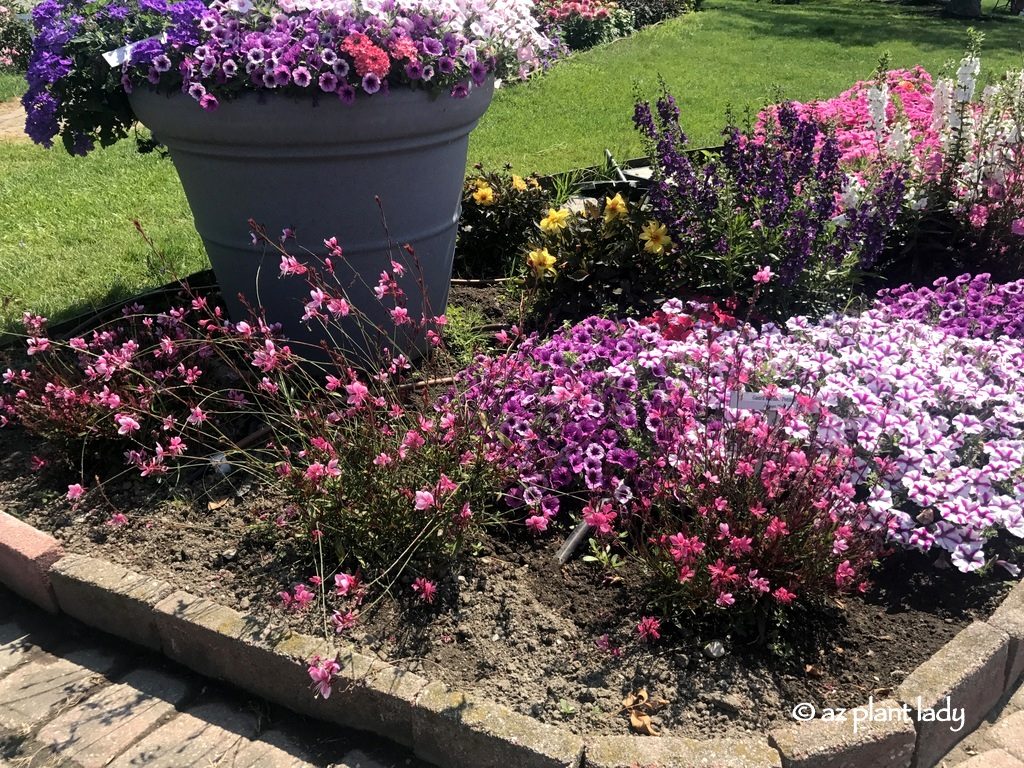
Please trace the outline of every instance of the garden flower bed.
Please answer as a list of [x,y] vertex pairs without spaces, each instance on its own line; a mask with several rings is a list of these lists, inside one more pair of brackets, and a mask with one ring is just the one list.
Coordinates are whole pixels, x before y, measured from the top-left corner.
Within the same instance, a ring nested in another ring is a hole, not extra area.
[[[628,733],[622,699],[641,688],[662,702],[652,723],[659,732],[698,738],[757,731],[790,723],[792,706],[805,700],[843,708],[890,695],[906,675],[974,619],[984,619],[1008,589],[1001,568],[966,581],[956,569],[936,570],[931,557],[912,552],[890,556],[865,595],[848,595],[790,615],[765,643],[730,627],[726,615],[685,622],[668,614],[653,624],[644,597],[651,589],[650,574],[632,568],[604,571],[576,556],[564,569],[557,565],[557,550],[568,530],[547,536],[494,531],[474,540],[471,555],[429,581],[437,591],[426,600],[416,593],[417,578],[407,573],[392,585],[395,599],[379,596],[359,609],[359,619],[343,635],[365,652],[499,702],[520,713],[581,733]],[[315,579],[324,571],[289,520],[289,499],[272,493],[253,476],[211,473],[177,487],[169,501],[165,491],[136,476],[106,484],[85,501],[67,498],[72,477],[42,463],[46,445],[4,430],[3,506],[64,541],[69,550],[113,560],[189,591],[247,611],[268,624],[318,635],[328,617],[302,602],[319,600]],[[755,357],[770,349],[779,360],[801,361],[797,345],[787,355],[784,337],[739,334],[727,327],[717,343],[738,342]],[[929,357],[943,342],[913,321],[896,321],[887,333],[904,324],[924,337],[916,370],[922,378],[951,376],[944,364],[929,369]],[[687,345],[678,336],[687,317],[676,305],[661,320],[671,348]],[[587,321],[567,337],[577,346],[558,355],[583,354],[591,345],[586,329],[601,321]],[[544,465],[528,439],[516,444],[521,471]],[[517,352],[510,360],[494,359],[495,367],[510,373],[531,357]],[[470,391],[485,413],[486,366]],[[830,387],[836,394],[856,390],[856,380],[841,382],[833,369]],[[962,535],[963,546],[960,565],[979,551]],[[520,407],[517,397],[497,399],[510,414]],[[928,526],[905,533],[921,545]],[[885,312],[864,321],[868,337]],[[631,482],[640,494],[643,473],[638,469]],[[600,556],[601,536],[595,549],[577,553]],[[608,346],[632,357],[639,350]],[[644,329],[648,344],[660,334]],[[884,374],[896,383],[902,374],[890,371]],[[800,623],[799,637],[785,628]],[[28,490],[23,478],[34,469]],[[654,486],[642,493],[657,499]],[[853,325],[841,333],[858,335]]]
[[[838,708],[889,698],[905,677],[973,620],[986,618],[1005,595],[1008,584],[999,575],[967,582],[953,571],[937,572],[924,557],[894,558],[877,578],[869,595],[844,598],[823,614],[795,616],[803,635],[784,658],[712,626],[683,629],[665,621],[661,640],[649,643],[638,640],[635,627],[641,616],[631,595],[644,587],[630,579],[608,585],[593,567],[577,559],[561,569],[555,560],[559,541],[493,537],[482,541],[478,553],[438,580],[439,593],[430,606],[414,599],[384,600],[366,612],[347,637],[362,652],[503,704],[513,710],[578,733],[622,735],[632,732],[621,702],[626,695],[643,688],[666,703],[654,714],[655,729],[666,735],[705,738],[751,735],[793,724],[792,707],[804,701]],[[323,631],[317,611],[284,611],[279,594],[282,585],[306,582],[315,569],[296,548],[260,535],[259,529],[280,505],[257,489],[200,483],[179,490],[170,502],[163,491],[132,480],[107,489],[109,507],[71,509],[61,498],[67,478],[50,468],[32,472],[32,460],[45,446],[7,431],[0,435],[0,507],[60,539],[68,551],[105,559],[258,617],[261,623],[316,635]],[[714,659],[705,647],[720,641],[725,655]]]
[[[359,307],[335,277],[346,251],[337,237],[323,239],[324,256],[298,250],[292,229],[274,235],[250,221],[253,240],[297,291],[296,316],[335,342],[358,320],[385,315],[396,333],[372,361],[285,336],[261,307],[230,319],[217,292],[183,289],[60,336],[39,315],[24,314],[26,344],[3,373],[0,403],[1,436],[0,500],[77,552],[109,558],[186,590],[245,610],[258,624],[318,635],[326,650],[305,655],[311,697],[329,698],[345,678],[334,640],[450,687],[484,697],[565,734],[718,737],[785,727],[799,703],[844,707],[900,695],[903,680],[953,638],[988,632],[984,620],[1019,576],[1024,537],[1024,347],[1017,318],[1024,249],[1019,137],[1024,118],[1024,75],[1012,72],[974,101],[976,38],[955,81],[913,83],[886,71],[842,96],[841,126],[822,121],[829,106],[783,104],[766,110],[752,130],[728,126],[720,155],[692,154],[672,95],[635,105],[634,121],[651,151],[652,179],[646,192],[576,200],[511,173],[474,173],[464,186],[463,258],[471,269],[512,279],[457,283],[450,317],[420,309],[409,287],[423,284],[414,247],[393,247],[366,292],[381,306]],[[920,263],[925,234],[938,221],[965,247],[934,269],[965,266],[976,272],[873,294],[869,271],[891,279]],[[997,695],[1018,671],[1022,628],[1013,625],[981,661]],[[402,333],[430,346],[419,367],[402,352]],[[967,718],[976,723],[994,701],[977,699]],[[890,89],[904,92],[907,104],[887,112]]]

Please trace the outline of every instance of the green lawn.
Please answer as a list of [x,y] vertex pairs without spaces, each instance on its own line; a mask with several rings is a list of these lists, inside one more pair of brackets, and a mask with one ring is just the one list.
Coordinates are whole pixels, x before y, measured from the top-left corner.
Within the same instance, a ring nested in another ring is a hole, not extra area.
[[164,282],[163,265],[150,262],[149,250],[132,224],[136,218],[165,253],[169,270],[185,275],[204,267],[205,256],[171,163],[154,155],[139,156],[130,141],[84,158],[73,158],[60,149],[47,151],[26,143],[0,143],[0,281],[0,330],[28,306],[56,318],[135,293],[140,288]]
[[[967,23],[940,18],[931,6],[916,7],[861,0],[803,0],[799,5],[776,5],[763,0],[707,0],[704,11],[674,20],[561,63],[545,77],[530,84],[500,91],[472,138],[469,162],[482,161],[493,167],[510,161],[519,172],[551,172],[598,163],[606,146],[622,159],[641,153],[631,121],[634,85],[646,96],[655,96],[659,74],[681,101],[684,125],[696,144],[716,144],[726,108],[757,108],[777,94],[797,99],[831,96],[872,73],[881,52],[889,50],[895,67],[921,63],[934,72],[962,53]],[[146,259],[147,249],[131,224],[136,217],[170,259],[170,267],[184,273],[202,267],[205,260],[171,164],[154,156],[137,156],[130,142],[78,159],[22,143],[0,143],[0,330],[29,305],[56,317],[165,280]],[[1002,16],[974,24],[986,33],[983,69],[990,74],[1023,64],[1024,20]],[[0,76],[0,94],[16,95],[21,85]]]
[[0,71],[0,102],[19,97],[25,92],[25,83],[23,75],[6,71]]
[[[641,155],[640,143],[631,124],[634,84],[646,98],[656,95],[660,75],[680,101],[683,126],[697,146],[718,144],[727,107],[741,115],[745,108],[757,109],[777,94],[798,100],[828,97],[848,88],[856,80],[869,78],[882,52],[889,51],[893,68],[920,64],[936,75],[947,61],[962,56],[968,23],[940,17],[932,6],[906,6],[871,0],[803,0],[797,5],[776,5],[763,0],[706,0],[701,12],[676,19],[563,62],[542,79],[500,93],[472,136],[470,158],[492,166],[511,161],[519,171],[549,172],[598,164],[606,147],[622,158]],[[1024,65],[1024,19],[998,16],[973,24],[987,35],[982,59],[984,72],[993,73]],[[985,0],[984,8],[991,8],[995,0]]]

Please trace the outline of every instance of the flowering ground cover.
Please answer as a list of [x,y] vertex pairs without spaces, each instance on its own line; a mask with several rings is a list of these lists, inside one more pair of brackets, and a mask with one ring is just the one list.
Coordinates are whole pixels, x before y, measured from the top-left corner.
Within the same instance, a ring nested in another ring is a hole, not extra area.
[[[342,367],[311,379],[288,344],[262,323],[227,323],[209,298],[197,297],[153,314],[129,306],[123,318],[66,343],[47,336],[42,318],[25,317],[31,365],[5,373],[4,417],[44,436],[51,452],[67,441],[77,459],[57,514],[31,517],[79,542],[119,542],[130,530],[143,558],[185,528],[202,531],[162,566],[176,577],[216,569],[223,588],[274,620],[339,633],[391,654],[432,653],[453,681],[494,687],[494,669],[505,671],[498,688],[520,710],[548,720],[581,714],[576,727],[621,729],[611,712],[622,691],[657,682],[668,698],[663,722],[687,733],[713,733],[727,711],[785,712],[785,704],[806,695],[863,697],[865,682],[836,694],[836,676],[859,680],[849,667],[822,664],[820,653],[871,638],[829,635],[844,624],[878,627],[877,600],[901,599],[908,567],[918,569],[929,590],[953,600],[907,617],[897,632],[919,635],[921,623],[977,616],[1008,574],[1016,575],[1024,529],[1021,513],[1019,374],[1024,348],[1013,338],[966,339],[919,320],[890,318],[885,310],[756,329],[719,307],[670,301],[644,322],[589,318],[544,340],[498,333],[499,350],[445,383],[403,391],[402,357],[370,378]],[[347,310],[344,301],[282,249],[281,277],[311,281],[307,316],[318,323]],[[198,478],[181,486],[182,500],[155,519],[142,511],[138,476],[166,482],[184,473]],[[580,665],[541,692],[519,650],[547,647],[564,664],[564,643]],[[592,538],[568,571],[555,567],[555,549],[579,520]],[[711,664],[703,646],[720,639],[757,648],[756,661]],[[774,416],[732,400],[741,389],[755,389],[780,402]],[[248,449],[234,448],[254,412],[273,429]],[[239,516],[220,514],[229,534],[207,546],[209,518],[242,497]],[[378,284],[381,299],[401,313],[395,262]],[[40,471],[61,458],[31,446],[19,459]],[[796,620],[815,629],[812,647],[801,647],[788,628]],[[948,563],[952,589],[936,588],[934,562]],[[105,481],[100,477],[119,452],[128,468]],[[299,385],[307,392],[299,409],[280,395]],[[483,636],[493,645],[491,666],[477,664]],[[329,691],[330,673],[314,663],[311,674]],[[894,558],[895,571],[871,568],[878,558]],[[396,622],[421,628],[405,637],[395,636]],[[551,592],[550,580],[569,580],[569,592]],[[220,448],[224,457],[211,468],[204,456]],[[859,607],[835,614],[836,598]],[[764,727],[771,714],[750,719],[748,727]],[[630,659],[651,672],[631,677]],[[449,613],[479,603],[485,613]],[[243,547],[242,571],[231,570]]]
[[[606,581],[591,565],[578,559],[559,569],[554,560],[560,538],[495,537],[482,543],[476,553],[436,580],[438,591],[431,605],[418,600],[407,584],[403,601],[378,601],[364,606],[362,618],[345,636],[364,649],[414,666],[422,673],[501,702],[522,713],[579,732],[626,733],[629,723],[620,713],[623,691],[643,687],[670,703],[656,713],[659,732],[708,738],[785,723],[793,703],[809,700],[854,705],[930,655],[973,618],[985,616],[1003,592],[999,581],[966,581],[935,571],[927,562],[901,565],[875,577],[879,589],[864,600],[850,599],[826,621],[797,617],[807,642],[793,649],[790,662],[745,645],[715,628],[662,621],[659,641],[641,642],[635,630],[645,613],[637,611],[632,595],[645,587],[641,580]],[[107,505],[85,501],[74,510],[63,499],[67,478],[56,463],[33,471],[31,459],[46,447],[0,429],[0,506],[64,540],[70,550],[108,559],[257,616],[268,624],[316,634],[323,630],[316,609],[282,610],[279,590],[308,581],[317,567],[300,540],[276,536],[279,503],[245,479],[211,477],[180,486],[170,500],[162,486],[127,481],[107,487],[109,502],[125,517],[114,519]],[[713,639],[723,641],[727,654],[719,660],[706,657],[702,647]]]
[[[294,314],[329,342],[315,350],[259,307],[230,318],[216,289],[182,284],[62,333],[33,311],[21,313],[23,344],[0,349],[0,443],[11,455],[0,469],[0,500],[29,497],[20,513],[83,549],[140,564],[193,591],[213,592],[275,624],[345,639],[463,686],[479,686],[525,713],[580,729],[713,735],[722,725],[761,730],[807,698],[842,706],[889,693],[903,670],[931,653],[952,627],[983,615],[1020,572],[1024,551],[1024,362],[1019,282],[1024,272],[1024,196],[1019,139],[1024,127],[1024,73],[1012,70],[979,89],[979,34],[971,30],[965,55],[949,77],[888,68],[823,102],[774,104],[745,127],[730,118],[720,153],[692,152],[679,103],[664,86],[653,104],[638,94],[631,121],[651,159],[651,185],[569,203],[570,184],[475,168],[464,187],[460,266],[466,275],[512,279],[458,281],[451,315],[415,309],[422,276],[415,248],[393,244],[367,290],[374,307],[359,306],[335,270],[346,258],[344,233],[323,240],[323,257],[303,249],[293,229],[272,233],[250,220],[252,244],[298,294]],[[386,87],[441,83],[442,99],[510,64],[542,65],[530,44],[514,50],[535,27],[458,17],[458,30],[435,37],[447,21],[412,10],[395,26],[305,6],[243,19],[235,4],[192,11],[186,4],[146,5],[146,29],[183,44],[172,50],[154,36],[136,63],[113,73],[116,91],[151,84],[185,89],[208,112],[237,95],[233,68],[243,56],[255,90],[316,88],[334,98],[381,98]],[[82,152],[126,129],[124,121],[51,121],[81,95],[73,69],[44,51],[35,60],[28,103],[40,142],[61,133],[71,151]],[[366,332],[374,315],[388,317],[396,336],[377,345],[380,358],[345,359],[345,334]],[[85,23],[53,1],[37,9],[44,46],[71,46],[67,31]],[[329,697],[338,664],[318,655],[308,660],[312,696]],[[655,692],[660,720],[626,719],[622,701],[641,690]],[[926,237],[937,221],[955,236],[955,255],[936,259]],[[916,283],[873,294],[874,282],[906,274]],[[425,339],[422,360],[401,352],[404,337]],[[422,57],[438,70],[429,77],[407,68]],[[146,240],[152,264],[169,264],[155,243]]]

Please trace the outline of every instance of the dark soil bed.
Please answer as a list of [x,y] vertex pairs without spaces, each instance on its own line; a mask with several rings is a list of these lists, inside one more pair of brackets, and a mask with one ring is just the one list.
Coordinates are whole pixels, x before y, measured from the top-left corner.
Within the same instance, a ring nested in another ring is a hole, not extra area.
[[[888,695],[908,673],[972,620],[989,614],[1009,586],[995,574],[989,577],[965,576],[910,555],[893,556],[877,575],[875,591],[863,598],[848,597],[828,611],[794,618],[787,632],[770,644],[747,644],[681,616],[653,646],[636,644],[634,629],[641,610],[628,579],[607,581],[598,569],[577,559],[559,569],[554,554],[566,532],[538,540],[498,536],[485,540],[441,581],[438,598],[432,606],[406,599],[409,584],[397,585],[398,598],[384,597],[365,609],[350,637],[367,652],[409,664],[462,689],[473,690],[524,713],[579,731],[626,733],[630,726],[620,701],[640,687],[666,702],[654,720],[661,732],[706,738],[744,731],[761,732],[766,726],[787,721],[793,704],[808,701],[820,706],[847,706]],[[69,550],[108,559],[277,624],[312,633],[323,632],[318,611],[296,614],[284,611],[277,593],[317,572],[304,544],[277,539],[272,532],[282,506],[240,478],[209,476],[174,488],[131,477],[105,485],[106,498],[74,511],[62,494],[77,477],[68,468],[52,465],[32,472],[33,455],[45,456],[45,447],[15,429],[0,430],[0,508],[56,535]],[[704,651],[710,641],[721,641],[727,653],[717,660]],[[107,524],[113,514],[124,513],[128,522],[120,527]]]

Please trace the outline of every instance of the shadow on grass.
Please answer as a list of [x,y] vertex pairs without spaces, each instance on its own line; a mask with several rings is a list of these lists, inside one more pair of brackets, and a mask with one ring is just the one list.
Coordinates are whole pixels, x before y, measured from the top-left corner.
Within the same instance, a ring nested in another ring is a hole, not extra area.
[[[779,39],[792,38],[804,41],[829,40],[844,47],[871,46],[891,41],[910,43],[924,50],[956,50],[967,43],[966,30],[972,26],[986,34],[983,50],[1021,50],[1024,64],[1024,20],[1007,15],[986,13],[982,18],[970,20],[944,16],[944,6],[938,4],[900,3],[869,0],[855,4],[837,3],[826,0],[803,0],[798,4],[783,6],[770,6],[763,2],[729,3],[728,14],[742,18],[756,34]],[[719,6],[712,0],[704,5],[709,10]],[[986,11],[992,6],[986,1]]]

